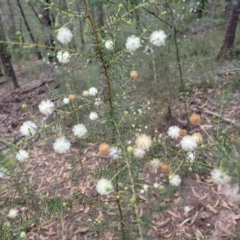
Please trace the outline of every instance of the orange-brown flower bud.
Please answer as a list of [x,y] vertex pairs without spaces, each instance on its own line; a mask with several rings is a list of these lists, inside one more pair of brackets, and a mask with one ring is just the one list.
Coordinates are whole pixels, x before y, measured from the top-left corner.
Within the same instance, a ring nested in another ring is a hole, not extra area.
[[190,116],[189,120],[191,124],[196,125],[201,122],[201,116],[198,114],[194,113]]
[[99,152],[104,155],[107,155],[108,154],[110,149],[110,145],[106,143],[103,143],[99,145]]

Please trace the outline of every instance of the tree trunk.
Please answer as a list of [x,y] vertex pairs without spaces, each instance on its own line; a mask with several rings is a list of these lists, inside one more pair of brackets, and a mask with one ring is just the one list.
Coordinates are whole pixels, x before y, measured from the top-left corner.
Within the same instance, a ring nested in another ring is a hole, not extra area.
[[202,18],[203,16],[203,12],[205,8],[205,4],[208,3],[208,0],[201,0],[199,3],[199,5],[197,9],[198,18]]
[[3,1],[4,2],[5,2],[7,6],[9,11],[7,13],[7,19],[9,26],[9,33],[13,36],[15,35],[16,31],[15,23],[14,19],[14,15],[12,9],[12,3],[11,5],[10,0],[5,1],[7,0]]
[[[43,17],[41,19],[41,24],[44,32],[46,36],[45,44],[46,46],[50,46],[55,47],[54,38],[51,33],[53,29],[54,21],[53,15],[51,19],[50,15],[52,13],[48,10],[50,9],[45,7],[47,6],[43,4],[41,6],[41,10],[40,10]],[[51,57],[49,54],[48,59],[51,62],[55,61],[54,60],[53,54],[54,55],[53,53]],[[47,4],[49,4],[52,2],[49,0],[45,0],[46,5]],[[54,49],[52,49],[51,50],[54,54]]]
[[232,49],[234,44],[236,29],[237,27],[240,10],[240,0],[238,0],[237,4],[234,4],[234,5],[231,12],[230,18],[228,24],[226,33],[224,41],[220,51],[218,55],[218,59],[222,54],[222,53]]
[[13,83],[15,89],[20,87],[19,86],[15,73],[11,63],[11,57],[9,53],[7,51],[7,45],[4,43],[3,43],[5,40],[4,35],[5,35],[3,26],[1,18],[1,15],[0,17],[0,39],[2,42],[0,44],[0,57],[5,70],[5,73],[12,79]]
[[[17,0],[17,4],[19,8],[25,24],[28,31],[31,39],[33,42],[34,44],[35,42],[35,40],[30,28],[27,20],[21,5],[19,1],[20,0]],[[38,59],[41,60],[42,58],[41,52],[39,51],[37,47],[36,47]]]

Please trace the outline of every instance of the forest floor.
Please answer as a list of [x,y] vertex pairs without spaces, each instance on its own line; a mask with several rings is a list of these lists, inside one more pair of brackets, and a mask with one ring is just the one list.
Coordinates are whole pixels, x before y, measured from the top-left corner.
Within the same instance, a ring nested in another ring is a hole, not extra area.
[[[36,215],[37,222],[29,221],[25,229],[22,226],[21,231],[27,232],[27,239],[76,240],[99,239],[110,240],[119,239],[120,232],[115,231],[120,228],[118,219],[114,218],[109,226],[104,225],[104,219],[115,215],[116,205],[113,196],[104,198],[99,197],[95,189],[95,179],[90,175],[98,169],[102,168],[112,160],[108,157],[98,154],[98,143],[89,143],[80,152],[76,145],[63,158],[52,151],[52,146],[47,144],[42,140],[37,140],[30,146],[31,156],[27,162],[23,162],[15,174],[20,178],[27,178],[38,195],[48,197],[59,197],[65,204],[61,212],[50,218],[38,217],[39,211],[45,211],[46,206],[41,207],[41,201],[34,205],[34,196],[27,194],[25,204],[16,204],[23,218],[28,219]],[[227,240],[234,239],[240,239],[240,205],[239,184],[233,184],[219,187],[207,178],[208,172],[196,171],[185,175],[180,187],[170,195],[159,194],[159,189],[150,188],[146,194],[139,193],[139,210],[140,216],[148,216],[150,211],[157,209],[163,209],[153,213],[146,233],[147,239],[170,239],[174,240],[195,239]],[[51,75],[42,75],[37,79],[29,83],[24,83],[24,68],[16,72],[21,88],[13,91],[8,83],[0,85],[0,138],[10,142],[14,141],[19,132],[19,126],[25,121],[30,119],[31,115],[20,107],[26,102],[34,114],[41,99],[48,98]],[[189,109],[200,109],[202,118],[201,129],[199,126],[191,131],[200,131],[205,138],[211,139],[213,127],[219,114],[220,103],[214,100],[221,95],[215,87],[206,89],[199,88],[188,97],[187,101]],[[240,125],[240,89],[231,90],[231,96],[224,108],[220,119],[226,126],[230,126],[236,130],[229,132],[229,140],[239,139]],[[168,175],[159,168],[153,168],[147,161],[142,167],[145,171],[138,176],[140,180],[151,186],[156,182],[165,183]],[[14,200],[20,197],[16,190],[16,186],[9,176],[1,180],[0,201],[10,198]],[[226,62],[222,72],[212,77],[224,77],[223,85],[239,75],[240,69],[229,69],[229,63]],[[176,101],[172,110],[176,119],[182,117],[178,113],[178,109],[183,107]],[[159,130],[159,136],[163,134],[170,125],[167,121]],[[80,161],[74,163],[74,169],[67,161],[78,155]],[[72,196],[76,191],[84,197],[80,199],[72,200],[67,196]],[[96,198],[107,203],[98,204],[89,202],[89,198]],[[120,194],[123,201],[128,201],[126,192],[121,187]],[[5,208],[0,210],[0,218],[5,212]],[[184,206],[189,206],[189,211],[184,211]],[[126,232],[132,232],[125,224]],[[10,190],[7,192],[3,191],[3,186]],[[73,179],[71,175],[73,170],[75,174]],[[127,239],[135,239],[134,235]],[[26,172],[27,168],[31,169]]]

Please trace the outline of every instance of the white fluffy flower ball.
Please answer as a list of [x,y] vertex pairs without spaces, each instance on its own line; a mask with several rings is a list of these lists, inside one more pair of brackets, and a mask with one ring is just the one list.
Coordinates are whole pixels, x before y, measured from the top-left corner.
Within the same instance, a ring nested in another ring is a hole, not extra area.
[[117,159],[121,156],[122,152],[122,149],[118,147],[111,147],[109,151],[109,156],[113,158],[113,159]]
[[184,209],[185,214],[186,213],[190,212],[191,208],[189,206],[185,206]]
[[126,47],[131,53],[135,51],[136,50],[141,47],[140,40],[140,38],[134,35],[131,36],[127,38]]
[[10,218],[16,218],[18,215],[18,210],[16,209],[10,209],[7,216]]
[[69,98],[65,97],[63,100],[64,105],[65,104],[69,104],[70,101]]
[[71,144],[69,140],[67,138],[63,137],[60,137],[54,140],[56,141],[53,144],[53,148],[56,153],[63,154],[67,152],[70,148]]
[[175,174],[176,175],[173,175],[171,179],[169,181],[170,185],[177,186],[179,186],[181,183],[181,177],[179,175]]
[[193,163],[196,157],[196,154],[193,152],[188,152],[187,155],[187,162]]
[[73,135],[77,137],[81,137],[80,138],[85,136],[87,132],[87,129],[84,124],[78,124],[74,126],[72,130],[73,131]]
[[152,141],[151,136],[149,136],[145,134],[139,134],[136,139],[135,143],[137,147],[137,148],[141,149],[145,151],[148,151],[150,148],[152,144]]
[[97,95],[98,91],[95,87],[92,87],[88,90],[89,94],[89,95],[93,96]]
[[144,190],[147,191],[149,186],[146,184],[144,184],[143,187]]
[[154,45],[159,47],[165,44],[166,38],[167,37],[165,33],[161,30],[157,31],[155,31],[151,34],[150,38],[150,42]]
[[133,152],[133,155],[137,158],[143,158],[146,153],[145,151],[140,148],[135,148]]
[[193,137],[189,135],[186,136],[181,139],[180,144],[183,150],[188,151],[192,151],[197,147],[197,143],[194,137]]
[[226,173],[219,169],[213,169],[211,172],[211,179],[212,179],[214,183],[221,185],[223,185],[229,183],[231,181],[231,177],[226,174]]
[[159,186],[159,184],[158,183],[154,183],[153,186],[154,188],[158,188]]
[[94,104],[97,106],[99,106],[103,103],[102,102],[101,98],[97,98],[96,97],[95,102]]
[[28,159],[29,155],[27,151],[25,150],[19,150],[16,155],[16,159],[19,161],[23,161],[27,159]]
[[113,46],[113,41],[111,40],[107,40],[105,43],[105,45],[106,49],[111,50],[113,49],[114,45]]
[[34,122],[30,121],[27,121],[25,122],[21,125],[20,130],[21,134],[25,136],[32,136],[36,134],[37,130],[37,126]]
[[100,179],[97,183],[96,188],[97,192],[101,195],[107,195],[113,191],[113,186],[110,180],[106,179]]
[[59,62],[64,64],[69,62],[71,57],[70,53],[68,51],[64,51],[60,50],[61,51],[58,51],[57,55],[57,59]]
[[45,115],[48,116],[49,116],[53,113],[55,105],[54,104],[52,101],[48,100],[44,101],[44,99],[38,106],[40,112]]
[[63,44],[67,44],[71,42],[73,37],[73,35],[71,31],[66,27],[61,27],[58,31],[57,36],[57,40]]
[[94,120],[98,119],[98,114],[95,112],[91,112],[89,116],[90,120],[94,121]]
[[173,126],[169,127],[169,128],[167,133],[171,138],[176,139],[179,137],[179,133],[180,129],[178,126]]

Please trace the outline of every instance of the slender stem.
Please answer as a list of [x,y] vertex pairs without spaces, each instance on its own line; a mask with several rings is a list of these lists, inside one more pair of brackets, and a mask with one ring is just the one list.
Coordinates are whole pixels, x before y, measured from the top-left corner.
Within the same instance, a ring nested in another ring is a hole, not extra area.
[[88,8],[87,0],[84,0],[84,4],[86,12],[86,17],[88,20],[91,27],[93,31],[95,40],[97,46],[98,54],[99,52],[99,57],[103,67],[105,76],[106,76],[106,79],[108,91],[108,100],[111,112],[113,111],[112,94],[110,83],[111,82],[109,74],[107,70],[107,64],[105,62],[103,55],[102,50],[100,46],[100,42],[99,39],[98,34],[95,27],[90,14]]
[[182,69],[180,56],[178,43],[177,40],[177,34],[175,22],[173,15],[171,8],[170,10],[171,16],[174,21],[173,28],[174,42],[176,50],[176,58],[178,66],[179,74],[179,78],[181,86],[181,89],[183,93],[184,103],[186,119],[187,119],[187,127],[189,131],[190,129],[190,124],[188,114],[188,110],[186,100],[186,92],[185,83],[183,79],[183,74]]
[[157,84],[157,79],[156,68],[156,64],[154,58],[154,54],[152,48],[150,50],[152,59],[153,69],[154,79],[154,83]]
[[[137,199],[137,197],[135,189],[135,185],[132,173],[129,159],[131,158],[131,155],[127,153],[126,152],[124,146],[124,145],[121,141],[121,146],[123,150],[125,158],[125,162],[128,170],[128,174],[130,178],[131,184],[132,198]],[[135,203],[134,201],[133,206],[137,221],[139,236],[140,234],[140,240],[143,240],[143,231],[141,226],[140,219],[136,202]],[[117,124],[118,123],[114,122],[117,132],[119,139],[121,135],[117,126]]]
[[[86,13],[86,17],[88,20],[89,24],[91,27],[94,35],[95,41],[99,55],[100,61],[101,61],[105,76],[106,76],[106,78],[108,97],[107,99],[109,103],[111,117],[113,126],[114,126],[114,112],[112,95],[111,82],[110,76],[107,68],[108,66],[104,59],[102,50],[100,44],[100,42],[97,30],[92,20],[88,7],[87,0],[84,0],[84,4]],[[121,229],[122,238],[125,240],[126,239],[125,232],[125,227],[120,200],[121,199],[117,198],[117,204],[120,217]],[[118,196],[119,190],[118,181],[119,183],[118,176],[116,178],[116,192]],[[117,161],[115,161],[116,169],[117,172],[118,170],[118,165]],[[115,129],[113,129],[113,137],[114,135]]]

